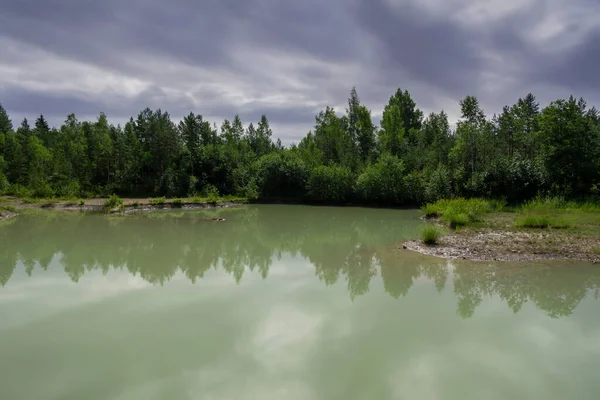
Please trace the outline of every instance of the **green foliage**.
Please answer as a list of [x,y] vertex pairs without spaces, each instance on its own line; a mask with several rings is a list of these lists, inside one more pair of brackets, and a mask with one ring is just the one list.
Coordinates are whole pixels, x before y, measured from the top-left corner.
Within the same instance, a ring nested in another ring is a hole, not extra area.
[[84,206],[85,205],[85,201],[84,199],[80,199],[79,204],[80,206]]
[[428,203],[421,208],[422,212],[428,217],[440,217],[442,221],[446,222],[452,227],[466,226],[476,222],[480,222],[485,214],[502,210],[506,204],[504,200],[488,200],[473,198],[471,199],[458,198],[454,199],[445,199],[439,200],[434,203]]
[[440,164],[433,172],[426,183],[424,196],[427,201],[435,201],[446,198],[452,197],[452,191],[451,176],[447,168]]
[[9,190],[10,186],[10,184],[7,178],[1,170],[0,172],[0,195],[6,194]]
[[123,200],[118,196],[119,195],[114,194],[109,197],[109,198],[104,204],[104,208],[109,211],[116,209],[122,210],[124,206]]
[[16,208],[13,206],[0,206],[0,211],[3,211],[16,212]]
[[254,179],[252,179],[247,185],[244,191],[244,193],[247,199],[251,201],[254,201],[258,199],[260,194],[259,193],[259,189]]
[[442,235],[442,232],[440,228],[434,225],[427,225],[422,228],[421,233],[421,237],[424,244],[429,245],[434,245],[438,244],[439,240]]
[[309,175],[308,169],[303,161],[296,154],[289,152],[271,153],[261,158],[254,167],[257,172],[257,185],[259,189],[261,198],[303,199],[305,194],[306,186]]
[[[451,197],[503,198],[513,204],[543,196],[560,196],[569,201],[600,201],[600,112],[582,99],[558,99],[542,109],[531,93],[488,118],[476,96],[467,96],[460,101],[461,116],[453,133],[447,114],[433,112],[425,117],[407,90],[396,89],[385,106],[379,127],[374,126],[370,109],[361,103],[357,90],[352,88],[345,112],[339,113],[328,105],[316,115],[314,127],[298,144],[284,147],[278,138],[275,144],[267,115],[246,125],[237,114],[221,123],[220,127],[191,112],[176,124],[167,112],[145,108],[122,127],[112,125],[102,112],[94,121],[81,121],[70,113],[59,127],[51,128],[43,116],[37,118],[32,128],[25,118],[16,129],[4,108],[0,104],[0,193],[28,197],[87,197],[117,193],[129,196],[195,196],[201,188],[216,187],[220,196],[244,196],[250,200],[271,199],[336,203],[354,199],[377,205],[415,205]],[[454,210],[458,221],[470,218],[468,213]]]
[[183,207],[184,203],[184,201],[183,200],[179,198],[174,198],[171,203],[173,207],[175,207],[179,208]]
[[308,182],[308,191],[313,201],[331,203],[341,203],[349,200],[353,193],[354,177],[351,171],[347,167],[333,166],[319,166],[311,172]]
[[209,203],[216,204],[219,200],[220,194],[218,188],[217,188],[213,185],[208,184],[204,189],[204,194],[207,199],[208,204]]
[[532,215],[529,215],[516,219],[515,224],[516,228],[529,228],[544,229],[548,228],[559,229],[565,229],[571,227],[570,223],[564,219],[559,218],[555,218],[547,216]]
[[358,194],[363,201],[391,205],[403,204],[406,198],[404,183],[404,172],[405,170],[403,162],[396,157],[388,154],[384,154],[377,163],[367,168],[357,179],[356,188]]
[[149,198],[147,202],[151,205],[164,205],[166,201],[166,199],[163,195],[162,197]]

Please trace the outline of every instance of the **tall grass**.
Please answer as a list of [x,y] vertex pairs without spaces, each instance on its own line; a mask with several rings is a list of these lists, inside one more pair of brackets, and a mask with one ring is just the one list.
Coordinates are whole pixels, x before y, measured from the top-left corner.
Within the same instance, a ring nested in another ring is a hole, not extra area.
[[440,228],[434,225],[427,225],[422,228],[421,233],[421,237],[424,244],[429,245],[434,245],[438,244],[439,240],[442,235],[442,232]]
[[166,201],[166,199],[163,195],[163,197],[149,198],[148,200],[149,204],[154,205],[164,205]]
[[434,203],[429,203],[423,206],[421,210],[427,218],[432,218],[439,217],[443,221],[447,223],[454,228],[461,226],[465,226],[482,220],[484,215],[493,212],[502,210],[505,206],[505,202],[501,200],[492,200],[455,198],[457,199],[447,199],[439,200]]
[[600,203],[597,203],[588,201],[584,202],[568,201],[561,197],[538,197],[524,203],[519,209],[524,212],[550,213],[559,210],[577,210],[589,212],[600,212]]

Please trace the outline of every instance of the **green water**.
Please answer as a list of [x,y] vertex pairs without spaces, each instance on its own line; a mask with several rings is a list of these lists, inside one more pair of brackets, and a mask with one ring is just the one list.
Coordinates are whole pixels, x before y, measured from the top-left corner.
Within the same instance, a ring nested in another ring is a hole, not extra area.
[[0,400],[90,399],[437,399],[597,399],[600,394],[600,267],[574,262],[544,264],[496,265],[449,262],[399,250],[398,243],[417,234],[420,223],[417,211],[406,211],[290,206],[252,206],[211,212],[167,212],[125,218],[45,212],[21,216],[0,226]]

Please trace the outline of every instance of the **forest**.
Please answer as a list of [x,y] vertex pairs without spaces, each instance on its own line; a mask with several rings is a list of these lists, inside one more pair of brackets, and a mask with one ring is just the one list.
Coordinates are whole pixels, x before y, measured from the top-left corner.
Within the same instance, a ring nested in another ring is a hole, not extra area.
[[297,143],[284,147],[278,139],[275,143],[267,116],[245,126],[238,115],[218,126],[191,112],[177,124],[166,111],[146,108],[123,126],[111,124],[103,112],[95,121],[80,121],[71,113],[60,127],[51,127],[41,114],[32,127],[25,118],[16,129],[0,103],[0,194],[28,197],[91,197],[115,194],[134,197],[155,195],[185,197],[217,190],[220,195],[244,196],[251,200],[338,204],[361,204],[390,206],[417,205],[443,198],[460,197],[502,198],[510,202],[518,202],[538,196],[559,196],[571,199],[600,198],[600,112],[580,98],[558,99],[542,108],[532,93],[488,117],[475,96],[468,96],[460,101],[461,116],[453,129],[445,112],[423,114],[408,91],[399,89],[389,98],[378,127],[373,121],[371,111],[361,103],[357,91],[352,88],[344,115],[339,115],[329,105],[316,115],[313,129]]

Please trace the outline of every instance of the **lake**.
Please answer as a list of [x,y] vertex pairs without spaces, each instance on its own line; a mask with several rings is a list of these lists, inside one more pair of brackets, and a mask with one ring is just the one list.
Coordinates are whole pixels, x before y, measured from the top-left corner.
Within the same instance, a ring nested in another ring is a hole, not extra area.
[[505,264],[471,263],[437,259],[398,249],[403,240],[416,237],[421,223],[417,211],[270,205],[204,211],[166,211],[122,217],[41,211],[19,216],[0,225],[0,400],[90,399],[137,400],[164,399],[463,399],[597,399],[600,393],[600,266],[571,262]]

